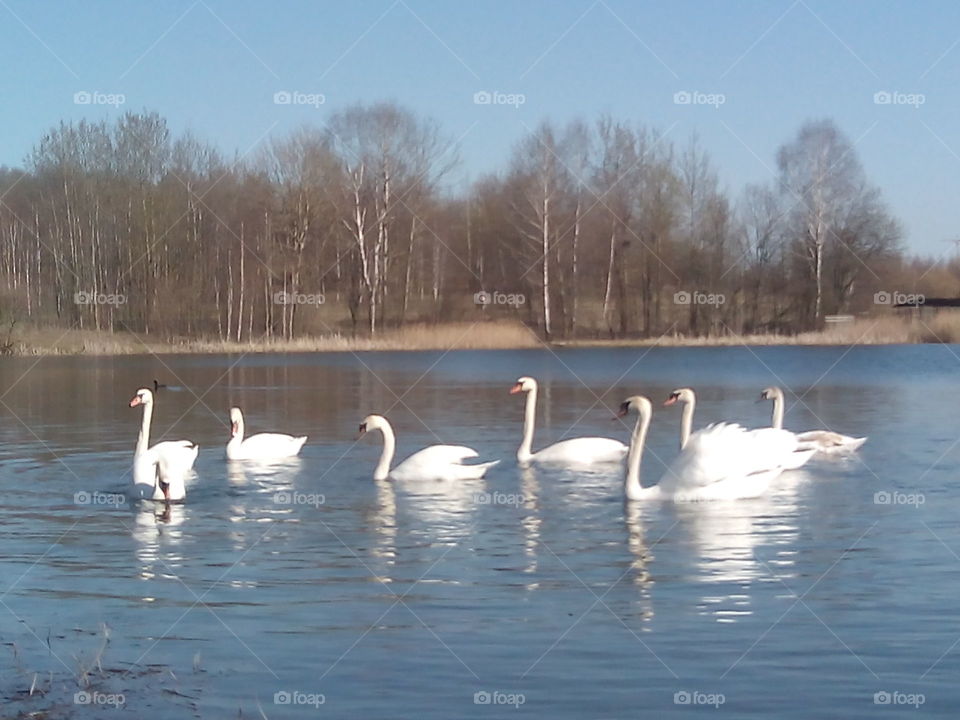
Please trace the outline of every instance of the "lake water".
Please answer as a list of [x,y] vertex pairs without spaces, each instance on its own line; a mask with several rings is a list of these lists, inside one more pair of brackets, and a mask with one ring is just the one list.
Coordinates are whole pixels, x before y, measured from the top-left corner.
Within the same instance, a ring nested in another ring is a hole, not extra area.
[[[957,491],[960,347],[918,347],[642,349],[432,353],[9,359],[0,360],[0,698],[3,717],[46,710],[49,717],[214,718],[234,717],[607,718],[686,716],[871,718],[912,713],[951,714],[960,702],[960,495]],[[854,459],[815,462],[781,479],[764,499],[721,503],[624,505],[619,472],[521,471],[513,460],[521,430],[523,400],[506,392],[520,374],[542,381],[535,449],[566,436],[601,434],[628,440],[628,426],[609,421],[625,396],[642,392],[657,402],[643,473],[649,485],[676,451],[679,410],[658,407],[672,388],[688,384],[698,389],[697,427],[722,418],[757,427],[769,423],[770,405],[754,403],[764,385],[779,383],[790,389],[786,425],[796,431],[824,427],[871,438]],[[183,387],[157,396],[153,440],[189,438],[201,444],[196,479],[183,506],[107,502],[125,491],[141,412],[126,407],[134,391],[156,379]],[[464,443],[503,462],[482,481],[453,486],[377,483],[369,479],[380,452],[379,434],[355,442],[358,422],[371,411],[387,414],[398,432],[398,458],[434,442]],[[232,467],[223,458],[229,406],[244,407],[248,433],[273,429],[311,436],[298,461],[271,467]]]

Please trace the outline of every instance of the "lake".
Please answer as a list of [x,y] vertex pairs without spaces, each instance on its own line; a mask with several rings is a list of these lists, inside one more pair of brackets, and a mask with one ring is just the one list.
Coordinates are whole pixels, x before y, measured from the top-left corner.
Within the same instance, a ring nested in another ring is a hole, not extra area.
[[[47,710],[49,717],[105,718],[346,717],[488,718],[522,716],[559,718],[698,717],[872,717],[918,712],[947,715],[960,704],[960,495],[957,491],[960,346],[684,348],[215,356],[13,358],[0,360],[0,643],[0,717]],[[650,485],[677,451],[679,409],[660,406],[671,389],[689,384],[699,392],[695,428],[720,419],[768,426],[771,406],[754,402],[765,385],[789,388],[785,426],[798,431],[826,427],[870,439],[853,458],[818,460],[780,478],[763,499],[693,504],[624,504],[620,471],[521,470],[513,461],[522,428],[523,399],[507,392],[521,374],[538,377],[541,387],[535,450],[564,437],[598,434],[628,440],[630,427],[610,419],[625,396],[646,393],[656,405],[642,477]],[[185,504],[168,507],[125,499],[141,411],[126,406],[134,391],[156,379],[175,386],[157,393],[152,440],[189,438],[202,446]],[[356,441],[358,422],[371,411],[388,415],[398,434],[398,460],[432,442],[466,444],[501,462],[484,480],[458,484],[373,482],[371,475],[382,447],[377,433]],[[268,467],[225,462],[229,406],[243,407],[248,433],[268,430],[310,435],[299,459]]]

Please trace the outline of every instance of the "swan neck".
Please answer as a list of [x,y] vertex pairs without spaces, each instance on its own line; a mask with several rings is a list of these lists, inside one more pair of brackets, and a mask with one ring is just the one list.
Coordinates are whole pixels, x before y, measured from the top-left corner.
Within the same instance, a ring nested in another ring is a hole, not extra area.
[[384,444],[380,459],[374,472],[374,480],[384,480],[388,477],[395,450],[395,436],[391,426],[388,422],[384,421],[383,425],[380,427],[383,437]]
[[784,402],[782,394],[778,394],[774,396],[773,404],[772,425],[773,429],[782,429],[783,424],[784,410],[783,404]]
[[634,429],[628,454],[624,488],[626,498],[630,500],[639,500],[643,494],[640,482],[640,468],[642,455],[650,421],[650,415],[644,412],[638,420]]
[[695,409],[695,399],[691,398],[689,402],[685,403],[682,412],[680,435],[680,450],[683,450],[689,440],[692,429],[692,422]]
[[148,448],[152,414],[152,403],[145,403],[143,407],[141,427],[138,436],[135,452],[135,456],[139,456],[146,452]]
[[522,463],[529,461],[532,456],[531,449],[535,426],[537,395],[538,389],[535,387],[527,393],[525,404],[524,428],[522,441],[517,453],[517,460]]

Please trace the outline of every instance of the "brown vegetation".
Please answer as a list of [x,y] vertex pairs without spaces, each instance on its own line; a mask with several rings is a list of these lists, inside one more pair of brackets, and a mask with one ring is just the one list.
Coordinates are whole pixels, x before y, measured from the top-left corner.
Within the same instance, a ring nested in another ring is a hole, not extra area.
[[302,336],[292,340],[273,338],[242,342],[214,339],[157,340],[152,337],[122,332],[47,328],[22,328],[16,335],[10,354],[23,355],[103,355],[187,353],[336,352],[444,350],[515,349],[550,347],[596,347],[653,346],[674,347],[804,345],[872,345],[926,343],[960,343],[960,315],[944,315],[921,320],[892,316],[863,319],[822,330],[793,334],[738,334],[730,332],[709,336],[696,336],[674,333],[655,338],[618,339],[582,339],[545,342],[522,323],[506,321],[467,323],[415,324],[399,329],[386,330],[376,336],[351,337],[342,335]]

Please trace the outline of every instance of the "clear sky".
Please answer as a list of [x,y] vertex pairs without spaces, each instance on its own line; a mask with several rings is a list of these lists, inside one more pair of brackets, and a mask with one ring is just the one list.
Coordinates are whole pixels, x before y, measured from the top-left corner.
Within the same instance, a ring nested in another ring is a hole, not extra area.
[[[513,143],[542,119],[594,118],[602,112],[662,129],[681,144],[697,132],[728,189],[737,194],[745,183],[769,180],[775,167],[775,150],[809,118],[832,117],[855,143],[867,172],[905,226],[907,248],[937,257],[952,251],[950,240],[960,237],[960,2],[829,1],[635,2],[624,0],[483,1],[372,0],[368,2],[175,0],[155,3],[0,0],[0,104],[0,164],[17,166],[43,131],[63,118],[99,117],[146,108],[162,113],[176,130],[189,129],[228,152],[247,152],[266,136],[316,120],[349,103],[390,99],[437,120],[461,145],[461,183],[503,166]],[[524,104],[474,104],[474,94],[483,91],[524,95]],[[285,91],[323,96],[323,104],[275,104],[274,93]],[[688,105],[673,101],[677,92],[698,93]],[[899,93],[886,104],[874,102],[877,92]],[[91,93],[91,104],[76,104],[75,93]],[[110,105],[108,94],[123,94],[123,106]],[[723,95],[723,104],[709,104],[709,95]]]

